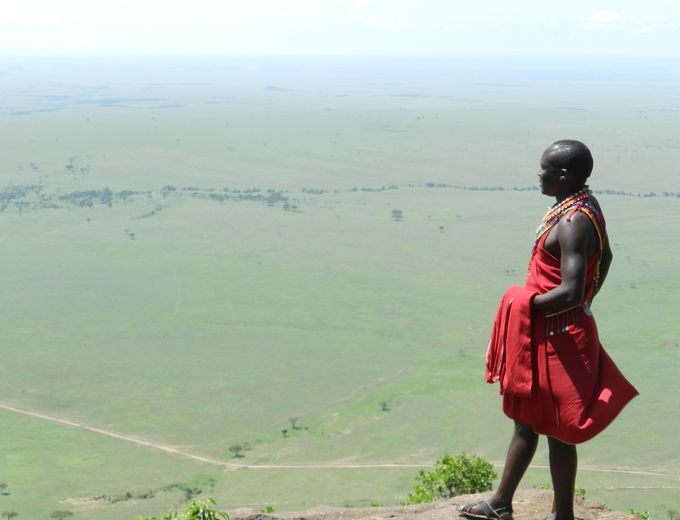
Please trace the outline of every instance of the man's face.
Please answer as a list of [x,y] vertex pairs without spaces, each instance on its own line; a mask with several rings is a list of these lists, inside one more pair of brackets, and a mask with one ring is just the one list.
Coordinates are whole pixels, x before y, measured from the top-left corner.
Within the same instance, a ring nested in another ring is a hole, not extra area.
[[541,157],[540,164],[540,169],[537,173],[542,193],[549,196],[556,196],[559,192],[566,177],[566,171],[557,166],[556,156],[557,152],[553,147],[547,149]]

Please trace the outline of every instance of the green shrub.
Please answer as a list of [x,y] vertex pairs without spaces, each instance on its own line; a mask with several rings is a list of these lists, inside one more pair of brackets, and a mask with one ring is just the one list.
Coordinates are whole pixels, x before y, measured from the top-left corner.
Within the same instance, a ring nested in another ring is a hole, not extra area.
[[144,517],[138,516],[133,520],[229,520],[229,515],[225,512],[215,511],[214,506],[216,503],[212,498],[208,498],[200,500],[193,501],[189,507],[182,513],[172,511],[165,514],[162,518],[152,517]]
[[448,498],[464,494],[486,491],[491,489],[492,482],[497,475],[491,464],[487,461],[475,455],[469,456],[464,453],[454,457],[445,454],[436,462],[434,470],[427,472],[421,469],[416,478],[417,483],[412,491],[406,498],[405,504],[414,504],[434,501],[440,498]]
[[632,508],[631,508],[627,511],[631,514],[632,514],[641,520],[650,520],[651,515],[650,514],[647,510],[642,511],[638,511]]

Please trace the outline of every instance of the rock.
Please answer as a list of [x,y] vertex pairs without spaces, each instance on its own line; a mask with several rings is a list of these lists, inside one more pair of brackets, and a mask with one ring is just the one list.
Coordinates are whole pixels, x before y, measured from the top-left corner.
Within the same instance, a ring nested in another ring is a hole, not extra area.
[[[456,520],[459,515],[458,511],[461,506],[488,496],[487,494],[466,495],[426,504],[394,507],[340,508],[320,506],[303,513],[291,512],[266,514],[252,510],[242,509],[230,511],[231,520],[429,520]],[[540,520],[550,516],[553,492],[544,490],[523,490],[516,493],[514,505],[514,520]],[[575,515],[578,520],[637,520],[634,516],[627,513],[612,511],[604,505],[577,498],[575,504]]]

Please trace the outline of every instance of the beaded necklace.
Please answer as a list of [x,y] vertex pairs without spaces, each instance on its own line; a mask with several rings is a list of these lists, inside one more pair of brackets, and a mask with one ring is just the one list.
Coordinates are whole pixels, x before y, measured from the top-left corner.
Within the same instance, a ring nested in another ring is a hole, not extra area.
[[566,212],[575,207],[583,204],[585,200],[589,197],[591,193],[587,185],[584,188],[560,202],[553,205],[543,217],[542,222],[536,230],[536,243],[546,233],[550,231]]
[[604,237],[604,220],[596,207],[588,201],[589,197],[592,193],[587,186],[580,190],[569,197],[549,208],[547,212],[544,216],[541,223],[536,230],[536,238],[529,262],[529,269],[530,269],[534,259],[540,239],[554,227],[565,214],[575,209],[582,211],[589,217],[593,224],[597,234],[598,240],[598,259],[596,264],[593,283],[595,291],[599,285],[600,271],[600,264],[604,245],[603,241]]

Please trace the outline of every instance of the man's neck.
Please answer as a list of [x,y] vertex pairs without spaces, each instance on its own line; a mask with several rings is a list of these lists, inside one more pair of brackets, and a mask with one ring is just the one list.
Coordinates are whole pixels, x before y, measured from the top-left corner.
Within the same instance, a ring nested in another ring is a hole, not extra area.
[[587,188],[587,185],[583,185],[567,190],[563,193],[556,195],[556,203],[558,204],[562,202],[568,198]]

